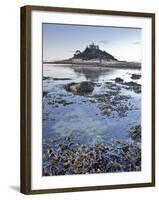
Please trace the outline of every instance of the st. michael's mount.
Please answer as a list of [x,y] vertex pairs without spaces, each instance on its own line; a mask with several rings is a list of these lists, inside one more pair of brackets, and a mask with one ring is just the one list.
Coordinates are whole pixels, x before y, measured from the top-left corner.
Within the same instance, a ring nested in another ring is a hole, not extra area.
[[99,47],[99,46],[93,43],[91,44],[85,48],[85,50],[81,52],[80,50],[76,50],[74,54],[71,58],[63,60],[51,62],[45,62],[45,63],[64,64],[85,65],[95,65],[100,66],[107,67],[132,68],[140,68],[142,64],[134,62],[120,61],[106,51],[102,51]]
[[70,58],[75,62],[88,61],[94,62],[111,61],[117,61],[117,59],[115,58],[110,54],[105,51],[100,50],[98,45],[94,45],[94,43],[92,44],[85,48],[86,49],[82,52],[81,53],[78,49],[75,53],[73,57],[74,58]]

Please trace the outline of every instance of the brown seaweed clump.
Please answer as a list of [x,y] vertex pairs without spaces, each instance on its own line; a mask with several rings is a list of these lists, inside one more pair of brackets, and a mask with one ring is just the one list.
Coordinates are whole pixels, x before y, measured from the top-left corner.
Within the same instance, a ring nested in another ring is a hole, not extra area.
[[98,143],[94,145],[87,145],[76,143],[71,142],[71,136],[67,137],[60,143],[56,144],[56,148],[50,148],[44,153],[43,158],[43,176],[64,175],[74,174],[101,173],[119,172],[140,171],[141,169],[141,146],[140,142],[133,141],[122,141],[116,140],[110,142],[106,144],[102,143]]

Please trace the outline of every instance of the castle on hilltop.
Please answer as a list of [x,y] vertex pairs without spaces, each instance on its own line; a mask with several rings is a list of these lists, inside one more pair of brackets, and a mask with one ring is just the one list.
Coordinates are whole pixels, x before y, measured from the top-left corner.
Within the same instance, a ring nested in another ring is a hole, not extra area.
[[115,58],[110,54],[105,51],[100,50],[99,45],[96,45],[93,43],[91,44],[87,46],[86,46],[85,50],[81,52],[80,50],[76,50],[72,58],[71,57],[72,62],[79,63],[84,62],[99,63],[111,61],[117,61],[117,59]]
[[99,45],[96,45],[93,43],[89,45],[89,48],[92,49],[99,49]]
[[[93,43],[86,47],[87,50],[87,48],[91,50],[99,50],[99,45],[96,45]],[[79,57],[77,56],[81,54],[81,51],[80,50],[76,50],[75,54],[74,52],[74,57]]]

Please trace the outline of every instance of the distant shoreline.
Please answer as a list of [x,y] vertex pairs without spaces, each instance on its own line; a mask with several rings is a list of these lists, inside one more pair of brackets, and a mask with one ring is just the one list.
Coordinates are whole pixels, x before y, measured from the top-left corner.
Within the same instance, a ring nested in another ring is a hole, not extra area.
[[135,69],[141,69],[141,63],[133,62],[127,62],[125,61],[121,62],[123,61],[115,62],[108,62],[103,64],[99,63],[87,62],[89,63],[85,62],[80,62],[76,63],[65,61],[56,61],[58,62],[54,61],[56,62],[43,62],[43,64],[56,64],[71,65],[76,67],[80,66],[79,67],[83,66],[92,67],[98,66],[96,67],[109,67],[116,68]]

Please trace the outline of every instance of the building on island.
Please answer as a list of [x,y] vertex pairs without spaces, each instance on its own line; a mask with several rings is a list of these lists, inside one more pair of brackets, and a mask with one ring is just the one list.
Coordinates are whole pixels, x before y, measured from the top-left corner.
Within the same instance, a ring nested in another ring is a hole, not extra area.
[[104,64],[108,62],[110,63],[111,62],[115,62],[118,60],[115,58],[110,54],[105,51],[100,50],[99,45],[96,45],[93,43],[87,46],[86,47],[84,51],[76,50],[73,57],[71,59],[72,63],[82,63],[80,64],[84,63],[89,64],[89,63],[91,64],[96,63],[100,64]]
[[89,48],[92,49],[99,49],[99,46],[94,44],[95,43],[93,43],[89,45]]

